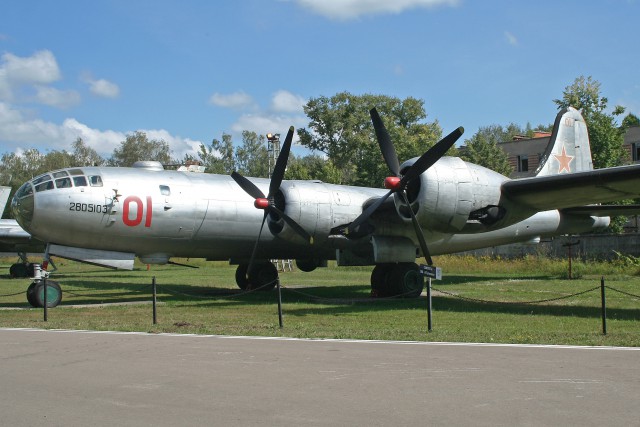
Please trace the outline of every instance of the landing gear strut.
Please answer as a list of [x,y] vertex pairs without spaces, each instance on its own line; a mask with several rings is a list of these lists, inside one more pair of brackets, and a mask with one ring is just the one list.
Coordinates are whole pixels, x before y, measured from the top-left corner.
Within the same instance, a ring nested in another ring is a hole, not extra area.
[[420,274],[418,265],[414,263],[382,263],[376,265],[373,270],[371,276],[372,297],[390,297],[395,296],[411,298],[417,297],[421,294],[423,287],[423,280]]
[[236,282],[239,288],[243,290],[247,290],[252,289],[268,291],[274,289],[278,276],[277,268],[269,261],[259,262],[254,263],[250,271],[248,271],[248,264],[239,264],[236,273]]

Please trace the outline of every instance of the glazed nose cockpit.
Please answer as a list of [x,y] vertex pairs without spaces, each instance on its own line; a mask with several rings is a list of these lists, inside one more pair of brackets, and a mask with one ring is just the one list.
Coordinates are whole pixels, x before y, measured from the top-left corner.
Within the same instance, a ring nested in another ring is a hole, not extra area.
[[25,182],[18,190],[15,194],[12,200],[11,205],[12,212],[14,217],[18,223],[23,229],[28,230],[33,218],[34,207],[33,188],[31,182]]
[[34,218],[35,198],[40,193],[47,192],[58,189],[69,189],[75,187],[88,187],[86,186],[98,187],[102,187],[102,178],[98,175],[93,175],[85,176],[84,172],[80,169],[69,169],[65,170],[56,171],[38,176],[20,187],[12,199],[11,206],[13,214],[15,218],[22,228],[28,231]]

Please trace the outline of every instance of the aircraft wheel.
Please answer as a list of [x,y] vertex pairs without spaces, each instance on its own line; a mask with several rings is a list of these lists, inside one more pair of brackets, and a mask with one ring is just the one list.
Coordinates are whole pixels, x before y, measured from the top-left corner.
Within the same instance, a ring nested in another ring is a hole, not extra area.
[[[33,307],[37,307],[39,308],[44,307],[44,283],[38,279],[30,285],[27,291],[27,298],[29,302]],[[56,307],[61,301],[62,297],[62,291],[58,283],[54,281],[47,281],[47,307],[50,308]]]
[[270,262],[264,262],[266,263],[255,264],[249,272],[248,277],[251,289],[258,289],[268,291],[275,288],[278,277],[278,272],[276,267]]
[[386,297],[392,295],[388,288],[387,281],[387,277],[390,271],[394,264],[383,263],[381,264],[376,264],[372,272],[371,277],[371,297]]
[[34,299],[33,294],[37,281],[33,281],[29,286],[26,292],[27,300],[32,307],[37,307],[37,305]]
[[239,264],[236,270],[235,277],[237,286],[241,289],[245,291],[248,287],[249,283],[247,276],[248,264]]
[[409,298],[415,298],[421,295],[423,287],[423,280],[420,274],[418,265],[414,263],[397,263],[390,271],[387,277],[387,285],[395,291],[394,295],[398,295]]

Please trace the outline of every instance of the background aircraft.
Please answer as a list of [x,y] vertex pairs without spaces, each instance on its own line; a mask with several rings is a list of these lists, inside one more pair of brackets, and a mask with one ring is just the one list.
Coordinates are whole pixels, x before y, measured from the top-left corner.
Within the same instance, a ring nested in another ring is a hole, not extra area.
[[[444,155],[462,133],[459,127],[420,157],[400,164],[389,135],[375,109],[370,111],[378,142],[391,175],[384,183],[386,189],[334,185],[316,181],[283,181],[294,128],[289,129],[271,179],[247,178],[235,173],[230,176],[164,170],[158,162],[139,162],[132,168],[94,167],[70,168],[43,174],[22,185],[12,200],[12,213],[25,231],[47,244],[42,273],[38,267],[26,296],[33,306],[43,305],[42,276],[47,276],[46,265],[51,255],[116,268],[132,269],[135,256],[145,263],[168,263],[172,257],[202,257],[211,260],[227,260],[238,265],[236,280],[240,288],[272,289],[279,274],[269,259],[296,259],[300,270],[310,271],[336,258],[338,266],[373,265],[371,284],[374,295],[419,295],[423,287],[416,258],[423,255],[429,265],[434,255],[606,228],[610,216],[629,208],[593,205],[640,195],[640,165],[593,170],[586,124],[578,111],[570,107],[557,115],[550,143],[535,177],[513,180],[478,165]],[[48,299],[53,307],[61,300],[60,286],[53,281]]]
[[[15,219],[0,219],[0,253],[9,253],[16,254],[20,257],[20,262],[14,263],[10,268],[10,273],[11,277],[28,277],[28,271],[29,265],[27,261],[27,253],[32,252],[43,253],[45,249],[44,243],[31,238],[30,234],[21,228]],[[9,196],[11,189],[10,187],[0,186],[0,215],[4,212]]]

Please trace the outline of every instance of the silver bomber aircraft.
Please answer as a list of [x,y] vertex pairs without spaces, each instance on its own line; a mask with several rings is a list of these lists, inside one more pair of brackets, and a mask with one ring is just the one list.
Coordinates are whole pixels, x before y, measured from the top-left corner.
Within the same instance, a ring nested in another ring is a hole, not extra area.
[[[294,128],[289,130],[271,179],[247,178],[235,172],[230,176],[165,170],[158,162],[139,162],[131,168],[109,167],[81,167],[52,171],[26,182],[16,193],[10,205],[18,224],[34,238],[47,244],[44,261],[32,269],[33,280],[26,294],[32,306],[44,305],[43,280],[50,257],[56,256],[114,268],[132,269],[135,256],[144,263],[165,264],[175,257],[198,257],[213,260],[226,260],[238,265],[236,276],[238,287],[272,289],[279,274],[269,259],[295,259],[300,270],[310,271],[335,259],[339,266],[372,265],[371,285],[373,295],[419,295],[423,285],[415,259],[422,256],[432,265],[431,256],[517,242],[531,242],[557,235],[586,232],[609,226],[609,216],[638,211],[637,207],[604,206],[599,204],[640,196],[640,165],[593,170],[586,124],[577,109],[569,108],[558,113],[551,138],[535,177],[513,180],[478,165],[444,155],[462,133],[460,127],[421,156],[400,164],[383,122],[374,108],[370,113],[384,159],[392,175],[385,180],[385,189],[333,185],[317,181],[283,180]],[[59,284],[49,280],[48,306],[58,305],[62,295]]]

